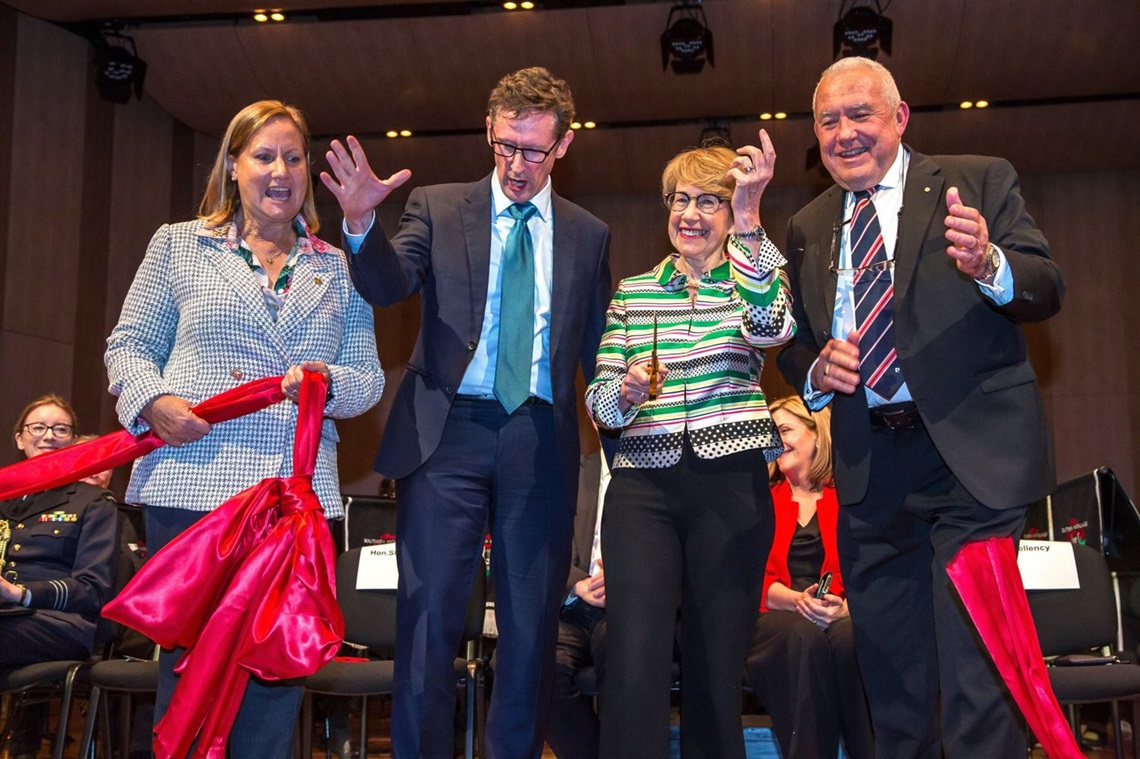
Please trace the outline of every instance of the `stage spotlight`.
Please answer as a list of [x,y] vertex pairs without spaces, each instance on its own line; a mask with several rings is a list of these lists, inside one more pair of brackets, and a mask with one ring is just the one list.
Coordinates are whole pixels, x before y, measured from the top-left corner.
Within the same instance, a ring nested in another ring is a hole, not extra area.
[[673,71],[678,74],[695,74],[702,71],[706,56],[711,67],[715,66],[712,33],[707,27],[700,0],[685,0],[671,8],[667,21],[666,29],[661,36],[661,46],[663,70],[667,68],[671,62]]
[[147,65],[137,54],[137,49],[132,38],[115,32],[104,32],[95,40],[96,50],[96,85],[101,97],[109,102],[126,103],[133,92],[137,98],[141,98]]
[[879,0],[872,0],[874,8],[869,5],[854,6],[854,0],[851,8],[844,13],[843,9],[848,0],[842,0],[840,8],[840,17],[833,28],[833,57],[837,59],[841,57],[858,56],[876,60],[880,49],[890,56],[891,48],[892,21],[883,15]]

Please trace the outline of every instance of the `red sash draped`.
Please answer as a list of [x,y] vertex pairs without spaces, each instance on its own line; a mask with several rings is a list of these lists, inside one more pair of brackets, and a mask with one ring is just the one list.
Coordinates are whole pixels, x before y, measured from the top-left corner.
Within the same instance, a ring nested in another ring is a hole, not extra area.
[[1053,692],[1017,564],[1013,541],[1009,538],[991,538],[966,544],[948,565],[947,571],[1002,677],[1036,737],[1050,759],[1079,759],[1083,757]]
[[[103,616],[135,628],[166,648],[187,648],[176,668],[181,675],[165,717],[156,725],[154,749],[158,759],[183,758],[194,747],[193,758],[224,759],[227,740],[251,674],[270,681],[309,676],[333,658],[343,639],[343,618],[335,599],[334,546],[311,480],[320,438],[326,386],[322,375],[306,371],[300,391],[292,477],[267,479],[226,501],[151,557],[119,596],[104,607]],[[0,499],[48,489],[135,459],[164,444],[152,431],[134,438],[124,431],[27,460],[0,471]],[[280,376],[252,382],[195,405],[194,413],[212,423],[235,418],[283,400]]]

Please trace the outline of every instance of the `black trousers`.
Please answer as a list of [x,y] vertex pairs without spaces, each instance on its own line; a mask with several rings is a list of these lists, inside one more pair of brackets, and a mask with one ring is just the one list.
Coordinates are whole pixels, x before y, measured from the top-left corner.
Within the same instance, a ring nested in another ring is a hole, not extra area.
[[589,667],[593,668],[598,691],[602,689],[605,675],[606,621],[604,608],[595,607],[579,600],[562,609],[559,621],[558,638],[555,651],[555,674],[553,695],[546,741],[558,759],[597,759],[599,750],[600,726],[592,695],[583,695],[576,681],[577,675]]
[[1020,536],[1027,509],[991,510],[976,501],[946,467],[923,426],[904,431],[874,430],[872,437],[870,485],[864,501],[840,506],[837,529],[839,552],[861,669],[873,720],[877,754],[880,759],[1013,759],[1026,756],[1025,735],[1019,713],[946,573],[946,565],[965,543],[993,536]]
[[741,723],[741,674],[758,608],[763,571],[773,532],[772,505],[763,455],[756,449],[709,460],[699,459],[687,444],[678,464],[665,469],[616,469],[607,492],[602,527],[602,542],[606,563],[607,621],[606,683],[602,700],[601,747],[602,759],[660,759],[669,755],[671,663],[678,598],[681,606],[681,748],[686,759],[744,759]]
[[92,652],[91,635],[85,635],[55,613],[36,610],[31,614],[0,617],[0,641],[4,642],[0,650],[0,667],[22,666],[35,663],[63,659],[87,660]]
[[746,679],[771,717],[775,733],[784,759],[830,759],[837,756],[841,736],[848,755],[853,759],[873,759],[874,747],[870,717],[856,658],[854,635],[850,617],[836,621],[823,629],[794,611],[768,611],[758,616],[752,647],[746,662]]

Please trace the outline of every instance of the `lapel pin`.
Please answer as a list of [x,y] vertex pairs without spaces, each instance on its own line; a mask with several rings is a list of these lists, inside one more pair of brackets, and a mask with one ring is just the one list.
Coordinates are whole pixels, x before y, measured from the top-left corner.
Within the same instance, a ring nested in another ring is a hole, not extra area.
[[323,283],[323,279],[319,277],[315,277],[317,278],[314,278],[314,283],[317,285],[322,285]]

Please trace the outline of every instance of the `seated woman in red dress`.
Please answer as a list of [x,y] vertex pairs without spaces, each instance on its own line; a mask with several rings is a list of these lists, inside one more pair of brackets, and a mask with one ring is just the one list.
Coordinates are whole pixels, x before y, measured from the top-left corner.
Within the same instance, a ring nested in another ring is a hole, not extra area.
[[[784,453],[769,467],[775,515],[775,536],[765,571],[760,613],[746,667],[746,679],[771,716],[777,741],[785,759],[831,759],[838,756],[840,737],[851,759],[870,759],[874,754],[870,718],[855,654],[854,640],[836,546],[837,497],[832,482],[830,411],[810,412],[798,397],[786,397],[769,404],[784,446]],[[817,599],[822,574],[830,573],[830,587]]]

